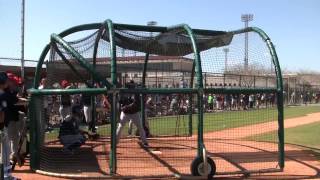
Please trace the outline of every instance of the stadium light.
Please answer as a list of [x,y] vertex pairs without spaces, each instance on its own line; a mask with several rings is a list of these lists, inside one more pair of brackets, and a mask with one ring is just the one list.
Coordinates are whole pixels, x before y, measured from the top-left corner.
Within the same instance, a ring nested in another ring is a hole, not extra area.
[[228,69],[227,64],[228,66],[228,56],[229,48],[223,48],[223,50],[225,54],[225,71],[226,73]]
[[153,26],[157,25],[157,22],[155,21],[148,21],[147,24],[149,26]]
[[[147,26],[156,26],[157,24],[157,22],[155,21],[148,21],[147,24]],[[155,71],[156,81],[156,88],[158,88],[158,70]],[[153,32],[150,32],[150,38],[154,37],[153,36]]]
[[[147,26],[156,26],[157,25],[157,21],[148,21],[147,24]],[[154,36],[153,35],[152,31],[151,33],[150,31],[150,37]]]
[[[244,62],[245,70],[249,69],[248,68],[248,32],[246,32],[245,35],[245,53]],[[245,28],[248,28],[249,22],[249,21],[253,21],[253,14],[242,14],[241,17],[241,21],[245,23]]]

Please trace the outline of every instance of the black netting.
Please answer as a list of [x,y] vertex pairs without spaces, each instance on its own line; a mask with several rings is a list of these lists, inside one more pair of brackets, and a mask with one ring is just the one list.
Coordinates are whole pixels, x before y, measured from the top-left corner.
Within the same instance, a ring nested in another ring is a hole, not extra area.
[[[167,56],[182,56],[190,54],[193,52],[192,45],[190,38],[185,32],[180,32],[172,31],[161,33],[157,33],[150,36],[150,32],[144,33],[125,30],[115,30],[115,43],[120,46],[126,49],[129,49],[146,53],[162,55]],[[198,47],[199,51],[203,51],[210,48],[224,46],[230,43],[232,39],[232,34],[224,34],[219,36],[199,35],[195,35],[196,42]],[[109,39],[108,35],[106,32],[103,37],[107,40]],[[180,51],[175,50],[178,45],[180,47]],[[148,44],[148,47],[144,46]]]
[[[251,32],[248,35],[248,50],[245,49],[245,33],[234,35],[232,41],[226,46],[216,47],[200,52],[204,81],[208,86],[206,87],[215,87],[219,86],[222,87],[237,88],[241,87],[252,88],[276,87],[276,78],[275,69],[268,47],[258,34]],[[247,66],[246,63],[246,58],[247,60]]]

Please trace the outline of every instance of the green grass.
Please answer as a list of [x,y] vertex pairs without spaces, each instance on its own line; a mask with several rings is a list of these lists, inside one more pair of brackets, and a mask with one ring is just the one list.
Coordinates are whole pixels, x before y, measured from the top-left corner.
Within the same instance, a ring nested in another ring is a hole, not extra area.
[[[265,109],[245,111],[230,111],[211,113],[206,113],[204,116],[204,131],[209,132],[232,128],[255,124],[273,121],[277,119],[277,111],[274,107],[273,109]],[[152,134],[157,135],[175,135],[177,130],[182,135],[188,133],[188,115],[182,115],[178,117],[176,116],[167,116],[150,118],[149,122],[151,127]],[[320,112],[320,106],[300,106],[298,107],[285,107],[284,112],[285,118],[290,118],[302,116],[315,112]],[[110,125],[99,126],[98,133],[104,135],[110,135]],[[197,133],[197,115],[193,115],[193,133]],[[177,120],[180,120],[180,125],[178,129],[176,127]],[[123,129],[123,134],[126,134],[127,130],[127,126]]]
[[[206,113],[204,116],[204,131],[209,132],[238,127],[255,124],[273,121],[277,119],[277,111],[274,107],[273,109],[265,109],[245,111],[229,111],[213,113]],[[171,117],[157,117],[150,120],[151,128],[153,132],[158,132],[156,133],[162,135],[169,134],[174,134],[174,128],[176,124],[177,117]],[[310,113],[316,112],[320,112],[320,106],[302,106],[300,107],[287,107],[284,109],[285,113],[284,114],[285,118],[291,118],[295,117],[304,116]],[[193,132],[197,132],[197,117],[195,114],[193,117]],[[180,119],[183,119],[186,126],[188,125],[188,116],[181,117],[180,115]],[[180,122],[180,132],[184,132],[186,128],[184,127],[182,122]]]
[[[289,143],[294,144],[305,146],[313,148],[320,149],[320,122],[316,122],[314,123],[308,124],[291,128],[285,129],[285,143]],[[274,136],[275,132],[269,132],[271,133],[267,133],[251,137],[248,138],[260,141],[274,141]]]
[[[319,161],[320,159],[320,122],[316,122],[314,123],[308,124],[291,128],[285,129],[285,143],[289,143],[291,144],[298,145],[299,147],[307,150],[314,154]],[[262,141],[275,142],[276,140],[276,132],[270,132],[268,133],[262,134],[246,138],[246,139],[251,140]]]

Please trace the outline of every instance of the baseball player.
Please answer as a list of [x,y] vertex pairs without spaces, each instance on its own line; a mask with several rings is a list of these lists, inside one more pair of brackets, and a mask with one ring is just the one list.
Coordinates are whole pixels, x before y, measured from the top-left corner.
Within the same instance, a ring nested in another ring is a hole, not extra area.
[[[120,102],[121,108],[120,121],[118,125],[116,133],[117,137],[117,141],[118,143],[121,135],[121,132],[126,123],[130,121],[131,120],[134,125],[138,128],[140,137],[142,142],[143,147],[148,147],[148,142],[147,144],[146,136],[140,117],[140,106],[141,108],[140,96],[137,94],[128,95],[130,94],[122,96]],[[128,85],[128,88],[135,88],[135,85],[133,80],[132,79]]]
[[7,87],[7,83],[8,77],[6,73],[4,72],[0,72],[0,125],[1,133],[0,131],[1,149],[1,162],[3,166],[3,168],[4,176],[3,174],[4,179],[8,180],[15,179],[11,174],[10,155],[9,143],[8,136],[8,122],[6,122],[6,118],[5,117],[7,113],[8,103],[7,94],[6,95],[5,90]]

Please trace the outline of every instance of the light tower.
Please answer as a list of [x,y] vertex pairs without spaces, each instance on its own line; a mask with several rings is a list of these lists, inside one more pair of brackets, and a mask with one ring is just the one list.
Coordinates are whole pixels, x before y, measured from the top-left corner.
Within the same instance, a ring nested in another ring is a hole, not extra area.
[[[147,26],[156,26],[157,25],[157,21],[148,21],[147,24]],[[156,88],[158,88],[158,70],[157,68],[155,72],[156,82]],[[150,32],[150,40],[153,36],[153,32]]]
[[21,79],[24,80],[24,31],[25,27],[24,29],[25,19],[25,0],[22,0],[21,9]]
[[[147,24],[149,26],[156,26],[157,25],[157,21],[148,21]],[[151,33],[150,31],[150,37],[154,36],[153,35],[152,31]]]
[[225,47],[227,48],[223,48],[223,50],[225,54],[225,74],[228,70],[228,56],[229,48]]
[[[245,50],[244,65],[246,71],[248,68],[248,32],[246,32],[245,35]],[[242,14],[241,17],[241,21],[245,23],[245,28],[247,28],[249,23],[249,21],[253,21],[253,14]]]

